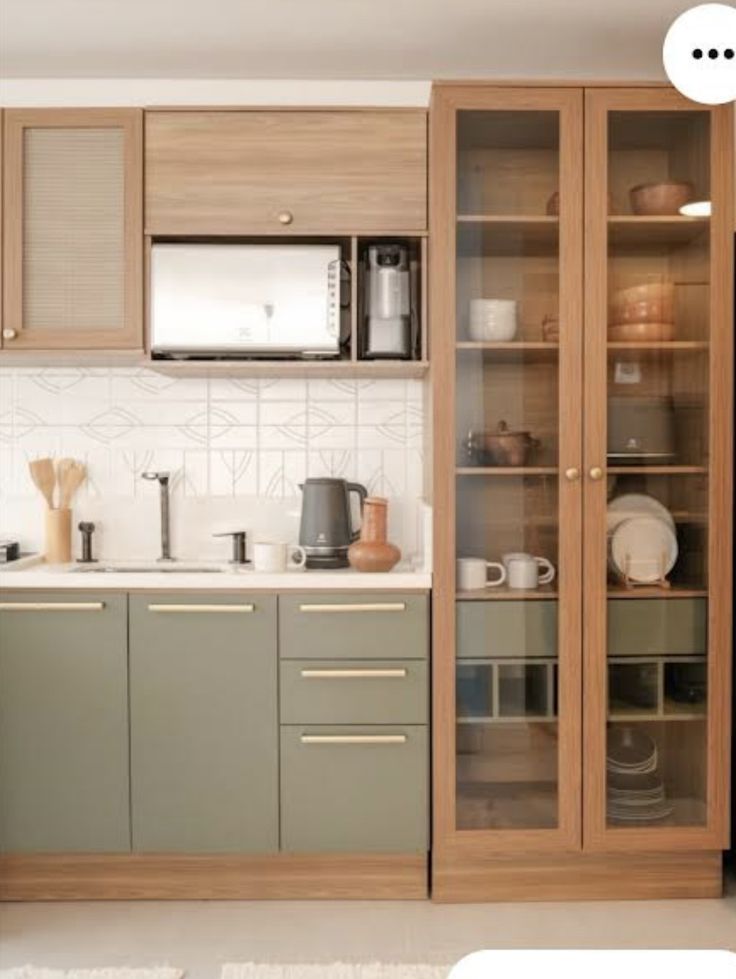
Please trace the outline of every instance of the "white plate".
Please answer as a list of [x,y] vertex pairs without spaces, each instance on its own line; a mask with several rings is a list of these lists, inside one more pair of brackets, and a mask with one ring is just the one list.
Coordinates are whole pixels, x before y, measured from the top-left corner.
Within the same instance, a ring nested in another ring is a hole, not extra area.
[[672,570],[677,559],[678,549],[675,533],[671,526],[659,517],[643,516],[626,519],[616,528],[611,538],[611,560],[614,567],[620,574],[637,583],[655,583]]
[[607,527],[609,535],[613,533],[620,524],[626,519],[643,516],[653,516],[663,520],[675,531],[675,521],[667,508],[654,497],[644,494],[636,494],[630,493],[615,497],[608,503],[607,512]]

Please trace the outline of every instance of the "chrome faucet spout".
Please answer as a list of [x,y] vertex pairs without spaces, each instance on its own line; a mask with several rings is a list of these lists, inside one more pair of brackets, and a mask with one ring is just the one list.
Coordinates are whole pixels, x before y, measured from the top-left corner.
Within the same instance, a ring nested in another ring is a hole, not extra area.
[[170,542],[170,504],[169,489],[170,473],[162,471],[146,471],[141,474],[142,478],[151,481],[158,481],[160,489],[161,540],[161,554],[160,561],[172,561]]

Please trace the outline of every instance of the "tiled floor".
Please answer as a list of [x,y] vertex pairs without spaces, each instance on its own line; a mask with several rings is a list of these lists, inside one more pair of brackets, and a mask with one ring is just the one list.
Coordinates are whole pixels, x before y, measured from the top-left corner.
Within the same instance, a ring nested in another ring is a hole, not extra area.
[[439,963],[455,961],[470,950],[486,947],[520,948],[551,947],[661,947],[726,948],[736,951],[736,888],[730,887],[730,896],[720,901],[687,901],[650,903],[522,904],[443,906],[426,903],[325,903],[167,902],[16,904],[0,906],[0,968],[31,962],[42,966],[73,967],[170,964],[186,968],[189,979],[218,979],[220,967],[225,961],[404,961]]

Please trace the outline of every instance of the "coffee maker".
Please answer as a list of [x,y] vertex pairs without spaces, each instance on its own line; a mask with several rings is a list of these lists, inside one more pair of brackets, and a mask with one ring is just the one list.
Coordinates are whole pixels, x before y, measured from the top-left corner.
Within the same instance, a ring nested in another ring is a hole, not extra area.
[[364,357],[368,359],[410,359],[412,355],[411,292],[408,247],[395,243],[370,245],[368,249],[366,295],[366,321]]

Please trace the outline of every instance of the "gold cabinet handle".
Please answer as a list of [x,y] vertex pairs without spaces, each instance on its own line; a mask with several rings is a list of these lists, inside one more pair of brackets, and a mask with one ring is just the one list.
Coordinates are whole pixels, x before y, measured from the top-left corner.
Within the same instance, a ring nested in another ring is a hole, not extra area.
[[330,668],[328,669],[301,669],[301,677],[309,679],[341,679],[364,678],[406,678],[408,670],[401,668],[358,668],[348,669]]
[[303,613],[320,613],[335,614],[365,612],[402,612],[406,610],[406,603],[400,602],[396,603],[371,603],[339,604],[300,604],[299,611]]
[[255,606],[252,604],[238,604],[234,605],[224,604],[148,604],[148,611],[156,613],[202,613],[247,614],[255,611]]
[[62,612],[73,611],[103,611],[105,607],[105,602],[2,602],[0,605],[0,611],[58,611]]
[[279,222],[283,225],[290,225],[293,221],[293,214],[289,211],[286,210],[279,213],[278,218]]
[[2,332],[3,339],[8,340],[13,340],[17,338],[17,331],[13,329],[4,329]]
[[589,471],[589,476],[592,480],[596,481],[600,481],[603,477],[604,471],[601,467],[592,467]]
[[574,482],[578,480],[580,476],[580,470],[575,467],[570,467],[565,470],[565,478],[570,482]]
[[389,735],[302,735],[300,740],[302,744],[310,744],[314,745],[325,744],[405,744],[408,738],[404,735],[394,734]]

